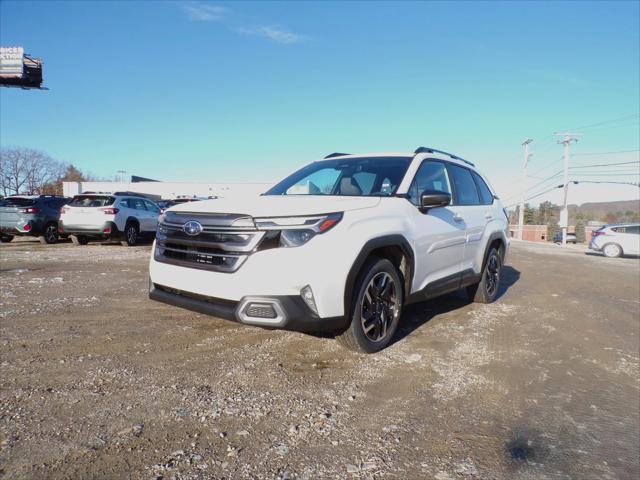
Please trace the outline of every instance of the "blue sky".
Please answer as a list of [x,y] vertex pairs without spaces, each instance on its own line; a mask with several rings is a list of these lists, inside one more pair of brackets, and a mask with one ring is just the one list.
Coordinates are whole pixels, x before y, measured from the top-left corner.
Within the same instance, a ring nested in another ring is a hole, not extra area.
[[[23,45],[28,53],[44,58],[46,91],[0,90],[0,144],[34,147],[103,177],[113,177],[116,170],[164,180],[240,181],[275,181],[305,162],[334,151],[360,152],[412,150],[420,144],[445,149],[474,160],[507,198],[515,193],[520,175],[523,138],[533,137],[531,171],[550,165],[539,173],[541,179],[560,168],[561,147],[555,143],[554,131],[586,126],[582,139],[571,150],[577,154],[632,150],[626,153],[575,157],[577,163],[637,160],[640,141],[640,69],[639,2],[371,2],[91,2],[23,1],[1,0],[0,44]],[[637,187],[576,187],[576,202],[604,195],[612,200],[637,196]],[[551,192],[550,200],[559,201],[559,192]],[[528,179],[530,187],[540,180]]]

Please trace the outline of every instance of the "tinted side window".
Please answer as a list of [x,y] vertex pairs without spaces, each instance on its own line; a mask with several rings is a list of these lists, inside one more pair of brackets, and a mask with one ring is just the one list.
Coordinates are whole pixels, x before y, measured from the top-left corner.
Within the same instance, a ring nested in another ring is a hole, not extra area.
[[471,174],[471,171],[465,168],[450,164],[449,163],[448,168],[454,188],[454,196],[455,204],[460,205],[480,205],[480,200],[478,194],[478,190]]
[[477,173],[472,171],[472,175],[474,179],[478,189],[480,196],[481,203],[485,205],[489,205],[493,203],[494,199],[493,195],[490,190],[485,181]]
[[130,207],[135,209],[138,210],[146,211],[146,208],[142,199],[136,198],[131,198],[130,200],[129,198],[129,203]]
[[153,202],[145,200],[144,204],[145,203],[147,210],[157,213],[159,213],[159,209]]
[[435,161],[427,160],[421,164],[408,191],[409,199],[413,204],[420,205],[420,197],[423,192],[428,190],[445,192],[451,194],[451,190],[446,168],[444,163]]
[[640,226],[628,226],[625,228],[626,232],[624,233],[633,234],[640,234]]
[[121,199],[119,203],[119,207],[124,208],[131,208],[129,204],[129,199]]

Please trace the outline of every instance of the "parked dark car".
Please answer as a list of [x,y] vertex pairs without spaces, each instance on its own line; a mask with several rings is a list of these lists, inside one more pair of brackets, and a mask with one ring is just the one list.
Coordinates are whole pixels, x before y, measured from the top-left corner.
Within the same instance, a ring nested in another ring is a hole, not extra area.
[[[577,238],[575,234],[576,233],[567,233],[566,236],[566,243],[570,243],[577,244]],[[561,244],[562,242],[562,232],[559,232],[554,236],[553,241],[554,243]]]
[[0,201],[0,240],[4,243],[10,242],[16,236],[29,236],[38,237],[42,243],[52,244],[57,242],[59,238],[58,225],[61,207],[68,203],[71,199],[67,197],[43,195],[37,196],[17,195],[8,197]]

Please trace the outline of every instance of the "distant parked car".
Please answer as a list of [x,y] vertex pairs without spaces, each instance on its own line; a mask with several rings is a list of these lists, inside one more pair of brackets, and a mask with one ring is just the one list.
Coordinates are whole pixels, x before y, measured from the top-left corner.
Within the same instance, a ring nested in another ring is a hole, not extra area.
[[606,257],[618,257],[625,254],[634,255],[640,255],[640,224],[636,223],[634,224],[629,224],[607,225],[593,232],[589,248],[595,251],[601,251]]
[[[202,198],[194,197],[176,197],[178,198],[167,200],[162,200],[156,203],[161,208],[161,213],[164,213],[165,210],[171,207],[179,204],[193,202],[203,200]],[[217,197],[212,197],[215,198]]]
[[27,236],[38,237],[42,243],[53,244],[57,242],[59,238],[58,225],[61,207],[69,202],[71,198],[60,196],[41,195],[37,196],[29,196],[18,195],[8,197],[0,201],[0,240],[4,243],[12,241],[15,236]]
[[115,193],[116,194],[83,194],[75,196],[71,202],[62,209],[60,220],[60,229],[64,234],[69,235],[75,244],[85,245],[92,239],[101,241],[110,240],[117,240],[128,246],[136,245],[143,236],[154,238],[160,209],[153,201],[141,196]]
[[[577,242],[577,238],[575,234],[576,233],[567,233],[566,236],[566,243],[571,243],[576,244]],[[553,242],[557,244],[561,244],[562,242],[562,232],[558,232],[555,236],[554,235]]]

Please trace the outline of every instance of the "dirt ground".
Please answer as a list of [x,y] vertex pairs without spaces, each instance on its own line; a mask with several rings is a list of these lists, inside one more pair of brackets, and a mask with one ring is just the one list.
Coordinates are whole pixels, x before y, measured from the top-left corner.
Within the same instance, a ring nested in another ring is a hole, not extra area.
[[0,245],[0,431],[1,478],[116,479],[263,479],[382,478],[405,479],[634,479],[640,477],[640,385],[639,381],[640,261],[636,258],[612,259],[554,246],[513,243],[499,301],[489,306],[469,304],[462,295],[452,295],[406,308],[397,342],[379,354],[364,356],[345,351],[333,339],[248,327],[147,300],[147,263],[151,247],[41,245],[31,240]]

